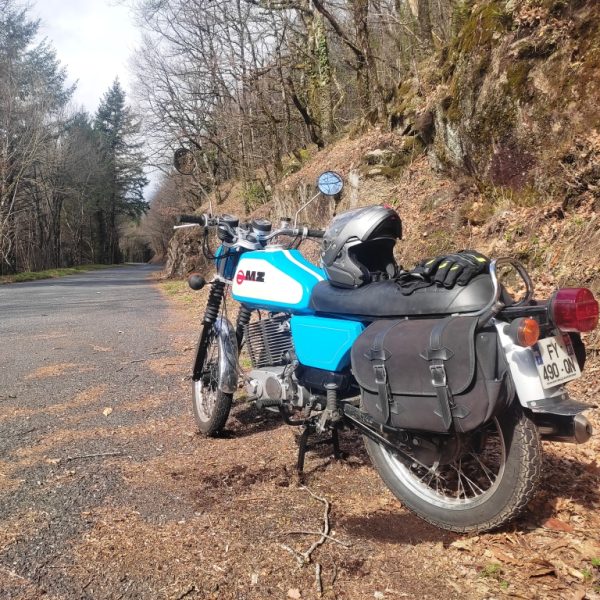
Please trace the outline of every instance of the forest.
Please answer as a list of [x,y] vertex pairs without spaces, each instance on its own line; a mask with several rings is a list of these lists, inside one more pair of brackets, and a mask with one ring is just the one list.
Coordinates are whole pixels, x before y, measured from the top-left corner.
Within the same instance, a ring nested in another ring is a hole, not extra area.
[[0,0],[0,274],[90,263],[117,263],[121,261],[120,232],[125,219],[138,219],[148,207],[142,193],[146,180],[143,169],[145,162],[138,137],[139,123],[126,104],[125,93],[117,80],[104,95],[94,116],[74,108],[71,100],[75,88],[66,85],[66,69],[58,62],[50,42],[38,40],[39,23],[31,18],[26,10],[10,0]]
[[[313,182],[295,181],[293,176],[333,147],[348,155],[354,139],[373,134],[365,151],[391,152],[374,170],[371,159],[358,156],[358,179],[379,176],[392,184],[413,159],[425,155],[432,170],[474,188],[483,198],[472,200],[481,210],[460,209],[464,223],[474,225],[494,214],[496,205],[505,201],[527,206],[559,199],[568,210],[590,195],[596,208],[600,173],[599,90],[598,3],[587,0],[151,0],[127,0],[143,38],[131,61],[135,85],[128,98],[117,80],[105,94],[95,115],[74,109],[65,69],[57,60],[50,42],[38,41],[38,23],[14,0],[0,0],[0,273],[86,263],[109,263],[167,257],[175,215],[208,204],[225,207],[234,187],[239,200],[233,208],[250,214],[264,206],[269,217],[297,200]],[[196,168],[192,177],[181,177],[172,167],[173,151],[182,146],[193,151]],[[144,191],[149,169],[161,174],[152,194]],[[343,175],[351,176],[352,160]]]
[[[220,184],[234,178],[243,182],[248,211],[269,199],[273,185],[306,159],[308,147],[322,148],[348,129],[386,121],[386,106],[398,82],[448,41],[461,16],[462,2],[439,0],[322,2],[317,1],[265,2],[249,0],[142,1],[131,4],[143,34],[143,44],[135,56],[136,97],[129,99],[117,81],[107,92],[94,116],[73,108],[73,88],[66,86],[66,67],[58,62],[50,41],[38,41],[39,24],[15,0],[0,1],[0,274],[85,263],[112,263],[133,255],[148,257],[145,245],[161,256],[165,254],[174,214],[180,205],[193,209],[211,194],[219,194]],[[195,149],[199,169],[192,181],[179,181],[169,168],[173,149],[182,145]],[[141,230],[135,227],[148,208],[143,192],[146,166],[162,169],[164,175]],[[130,235],[143,238],[141,251]]]

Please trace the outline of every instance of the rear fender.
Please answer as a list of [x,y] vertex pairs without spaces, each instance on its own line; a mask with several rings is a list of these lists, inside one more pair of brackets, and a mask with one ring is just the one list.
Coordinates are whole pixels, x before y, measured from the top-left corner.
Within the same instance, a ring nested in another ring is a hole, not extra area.
[[568,398],[564,386],[560,385],[550,389],[543,388],[539,377],[533,352],[530,348],[516,345],[505,331],[507,323],[500,321],[496,321],[495,326],[510,369],[511,374],[519,400],[523,407],[535,410],[537,403],[549,399],[559,400]]
[[496,321],[495,326],[502,345],[519,400],[522,406],[531,411],[534,421],[539,425],[551,422],[559,431],[554,438],[547,439],[572,438],[585,441],[591,434],[591,428],[584,417],[577,417],[581,412],[595,407],[571,399],[563,384],[549,389],[544,389],[540,380],[533,352],[530,348],[524,348],[514,343],[505,331],[508,327],[507,323],[500,321]]
[[234,327],[225,317],[218,317],[213,325],[213,327],[216,333],[219,346],[218,385],[218,389],[225,393],[233,393],[237,390],[239,368],[238,353],[238,345]]

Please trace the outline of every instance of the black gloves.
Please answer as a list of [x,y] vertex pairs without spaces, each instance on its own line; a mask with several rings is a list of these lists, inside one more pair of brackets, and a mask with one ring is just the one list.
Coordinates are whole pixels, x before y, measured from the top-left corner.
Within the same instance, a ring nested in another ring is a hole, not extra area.
[[470,250],[465,250],[458,253],[441,256],[424,261],[418,265],[412,272],[422,275],[436,283],[450,289],[456,284],[464,286],[477,275],[488,271],[490,259],[476,251]]

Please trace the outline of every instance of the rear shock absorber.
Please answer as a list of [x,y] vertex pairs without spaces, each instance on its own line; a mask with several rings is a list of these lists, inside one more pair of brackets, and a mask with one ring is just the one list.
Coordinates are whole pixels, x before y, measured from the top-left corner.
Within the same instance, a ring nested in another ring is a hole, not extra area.
[[326,395],[326,411],[332,423],[337,423],[341,418],[341,413],[338,400],[338,388],[337,384],[333,383],[325,383]]

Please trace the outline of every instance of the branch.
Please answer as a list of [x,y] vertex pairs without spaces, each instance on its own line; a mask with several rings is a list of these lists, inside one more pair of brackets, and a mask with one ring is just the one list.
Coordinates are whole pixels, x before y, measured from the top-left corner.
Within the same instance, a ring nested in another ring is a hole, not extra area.
[[277,2],[273,2],[269,0],[265,1],[259,0],[243,0],[247,3],[256,6],[265,10],[294,10],[306,14],[313,14],[311,10],[298,4],[294,2],[283,1]]
[[119,456],[123,455],[123,451],[119,451],[115,452],[111,452],[99,453],[83,455],[71,456],[67,456],[67,461],[72,461],[72,460],[88,458],[102,457]]
[[366,59],[365,54],[349,37],[334,17],[324,6],[319,0],[313,0],[313,3],[318,12],[326,18],[334,30],[337,34],[355,54],[357,58],[364,60]]

